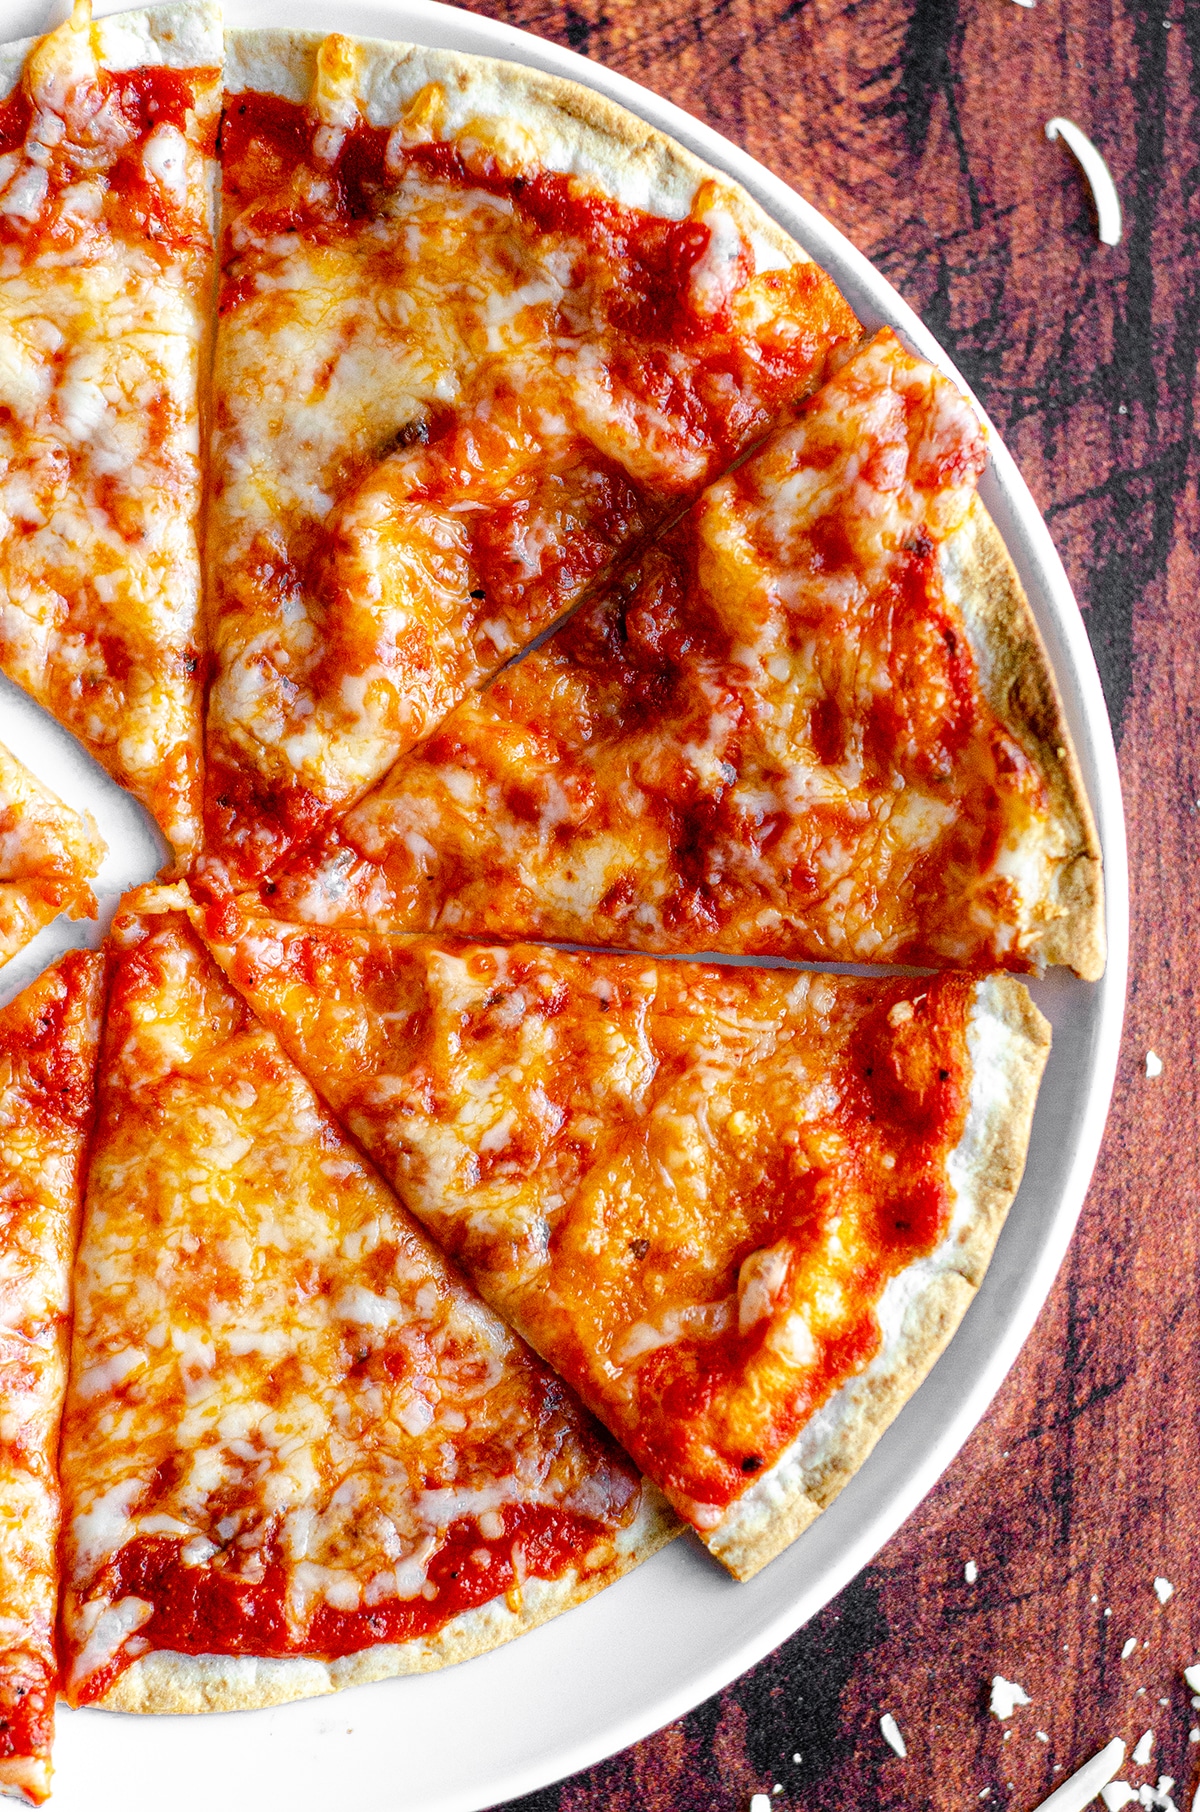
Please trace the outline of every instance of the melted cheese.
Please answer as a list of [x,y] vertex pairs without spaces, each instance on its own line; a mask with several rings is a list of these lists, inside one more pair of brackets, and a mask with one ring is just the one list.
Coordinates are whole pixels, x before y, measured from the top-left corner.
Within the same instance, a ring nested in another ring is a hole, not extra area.
[[324,846],[283,872],[272,902],[290,916],[408,930],[440,928],[672,951],[719,949],[822,959],[1037,966],[1039,941],[1053,914],[1054,841],[1042,779],[982,695],[961,614],[943,590],[936,549],[964,518],[984,456],[978,428],[964,398],[884,331],[739,470],[709,488],[683,524],[541,648],[451,715],[330,833]]
[[[0,204],[0,666],[70,728],[118,779],[147,802],[181,856],[194,850],[199,830],[199,569],[197,523],[200,493],[198,375],[206,334],[211,267],[211,148],[220,96],[216,70],[190,72],[193,103],[182,124],[136,125],[102,53],[103,32],[82,3],[71,20],[36,45],[23,76],[31,117],[24,144],[6,158]],[[219,61],[220,34],[210,18],[211,62]],[[179,72],[163,70],[163,82],[179,82]]]
[[[0,1716],[7,1739],[0,1745],[0,1784],[19,1787],[38,1802],[49,1789],[49,1727],[57,1675],[55,1644],[59,1494],[55,1468],[59,1419],[65,1386],[71,1263],[77,1227],[85,1141],[90,1118],[102,958],[79,952],[49,970],[0,1014]],[[29,1755],[9,1737],[35,1702],[46,1717],[44,1733]]]
[[[217,673],[210,710],[210,836],[220,857],[247,875],[275,866],[299,824],[348,806],[467,691],[556,618],[616,553],[732,459],[787,401],[813,385],[834,348],[857,332],[849,310],[798,251],[787,269],[756,270],[754,249],[712,183],[697,186],[690,215],[660,217],[679,242],[658,247],[654,214],[621,209],[593,177],[551,191],[541,216],[518,202],[522,185],[553,180],[500,120],[474,115],[441,139],[448,100],[435,82],[409,100],[370,185],[347,212],[345,167],[357,144],[378,155],[382,128],[365,125],[354,44],[336,37],[320,48],[309,112],[271,98],[312,138],[306,161],[274,145],[272,112],[226,147],[225,297],[216,355],[217,422],[210,544],[215,564]],[[630,282],[650,282],[631,247],[648,232],[661,266],[645,320],[631,314]]]
[[73,812],[44,787],[4,746],[0,744],[0,966],[65,909],[74,917],[96,917],[96,902],[88,881],[97,873],[106,851],[90,814]]
[[435,942],[307,928],[253,919],[245,939],[213,946],[235,981],[442,1246],[469,1270],[483,1294],[578,1391],[690,1521],[709,1527],[839,1384],[871,1358],[889,1290],[933,1250],[949,1222],[955,1193],[947,1166],[967,1111],[966,1004],[972,984],[961,976],[914,983],[710,968],[531,947],[446,949]]
[[[420,1598],[438,1610],[437,1559],[459,1519],[477,1520],[476,1547],[504,1540],[503,1506],[588,1517],[567,1560],[583,1572],[607,1558],[606,1542],[637,1501],[638,1481],[515,1338],[448,1271],[330,1119],[271,1034],[253,1020],[206,957],[169,891],[144,891],[116,925],[124,949],[109,998],[103,1082],[77,1272],[74,1361],[62,1444],[67,1536],[64,1611],[71,1699],[87,1701],[148,1647],[172,1647],[171,1605],[135,1570],[149,1543],[195,1573],[197,1593],[277,1580],[283,1631],[262,1627],[263,1652],[320,1653],[314,1618]],[[221,1624],[212,1622],[211,1650],[224,1653]],[[382,1639],[364,1625],[357,1647]]]

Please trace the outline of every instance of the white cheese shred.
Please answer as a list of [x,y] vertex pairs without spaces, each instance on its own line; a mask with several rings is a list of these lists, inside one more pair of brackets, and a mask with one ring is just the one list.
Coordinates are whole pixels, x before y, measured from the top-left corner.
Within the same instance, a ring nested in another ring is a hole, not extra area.
[[1150,1763],[1154,1737],[1154,1730],[1146,1730],[1139,1740],[1132,1753],[1132,1760],[1135,1765],[1144,1767]]
[[1165,1606],[1169,1599],[1173,1596],[1175,1589],[1174,1584],[1162,1576],[1156,1576],[1153,1582],[1153,1588],[1160,1604]]
[[1163,1068],[1162,1060],[1154,1050],[1148,1050],[1145,1057],[1145,1074],[1147,1078],[1152,1079],[1156,1078],[1162,1074]]
[[764,1793],[756,1793],[751,1796],[749,1808],[749,1812],[771,1812],[771,1805],[769,1796]]
[[1113,179],[1101,154],[1076,124],[1064,117],[1056,116],[1048,121],[1045,128],[1047,138],[1052,141],[1061,138],[1074,155],[1090,185],[1097,214],[1099,240],[1106,245],[1117,245],[1122,237],[1122,221],[1119,197]]
[[1121,1739],[1115,1737],[1108,1745],[1061,1784],[1037,1810],[1037,1812],[1082,1812],[1106,1787],[1122,1764],[1125,1756],[1125,1745]]
[[885,1740],[901,1759],[907,1758],[907,1746],[895,1720],[891,1713],[884,1713],[880,1719],[880,1729]]
[[990,1712],[1000,1720],[1008,1719],[1018,1705],[1030,1705],[1031,1700],[1020,1685],[997,1675],[993,1677],[990,1700]]
[[1200,1662],[1183,1668],[1183,1676],[1186,1683],[1193,1692],[1200,1693]]

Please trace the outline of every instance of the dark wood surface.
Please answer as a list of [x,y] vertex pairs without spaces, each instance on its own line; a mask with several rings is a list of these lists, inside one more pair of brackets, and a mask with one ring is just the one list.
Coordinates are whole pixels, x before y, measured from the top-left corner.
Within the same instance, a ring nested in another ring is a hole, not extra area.
[[[981,396],[1021,466],[1062,552],[1092,638],[1117,738],[1128,818],[1133,892],[1132,980],[1123,1056],[1102,1158],[1070,1254],[1033,1335],[992,1409],[938,1487],[879,1557],[827,1610],[745,1678],[677,1723],[589,1772],[519,1802],[521,1812],[743,1812],[751,1793],[781,1784],[780,1812],[859,1812],[868,1808],[1031,1807],[1109,1737],[1155,1731],[1153,1765],[1124,1771],[1134,1785],[1172,1775],[1176,1805],[1190,1807],[1200,1773],[1199,1723],[1179,1670],[1200,1658],[1200,1146],[1195,980],[1200,906],[1195,848],[1200,825],[1200,513],[1196,424],[1200,338],[1200,0],[1042,0],[1029,11],[1007,0],[488,0],[478,9],[560,41],[631,76],[705,119],[794,185],[850,236],[921,313]],[[1071,116],[1100,144],[1123,197],[1126,236],[1115,250],[1097,244],[1087,193],[1066,151],[1043,137],[1052,115]],[[986,1686],[995,1672],[1022,1683],[1034,1702],[1003,1726],[986,1711]],[[895,1714],[910,1750],[903,1762],[883,1744],[877,1719],[885,1707]],[[1151,1587],[1159,1574],[1178,1588],[1164,1608]],[[1144,1054],[1161,1054],[1163,1076],[1145,1079]]]

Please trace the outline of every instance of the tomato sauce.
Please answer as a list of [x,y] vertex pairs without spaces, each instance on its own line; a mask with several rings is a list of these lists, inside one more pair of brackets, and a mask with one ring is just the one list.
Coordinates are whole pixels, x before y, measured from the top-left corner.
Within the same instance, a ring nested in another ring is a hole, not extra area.
[[[251,1655],[265,1657],[307,1656],[334,1659],[383,1643],[396,1644],[435,1634],[453,1618],[518,1588],[522,1578],[555,1579],[612,1532],[596,1521],[548,1507],[523,1504],[502,1509],[503,1534],[485,1540],[474,1518],[451,1523],[426,1569],[429,1595],[390,1599],[350,1612],[318,1602],[302,1630],[288,1624],[286,1611],[289,1577],[278,1555],[268,1556],[262,1578],[253,1582],[215,1565],[188,1566],[181,1558],[182,1542],[170,1537],[143,1537],[125,1545],[103,1579],[114,1599],[129,1594],[153,1603],[155,1612],[138,1633],[154,1648],[190,1654]],[[88,1704],[100,1699],[133,1658],[121,1652],[89,1677],[79,1702]]]
[[[794,1267],[817,1245],[834,1213],[851,1229],[860,1254],[842,1293],[853,1300],[835,1338],[818,1341],[816,1357],[789,1396],[772,1391],[757,1400],[745,1390],[766,1332],[761,1325],[743,1337],[734,1331],[719,1340],[674,1343],[649,1356],[638,1371],[638,1410],[623,1438],[634,1457],[663,1487],[699,1502],[725,1508],[745,1490],[748,1478],[771,1465],[830,1396],[875,1357],[881,1339],[875,1308],[889,1279],[935,1249],[949,1224],[953,1201],[943,1180],[946,1157],[961,1138],[967,1110],[966,1022],[973,983],[966,977],[941,977],[935,990],[917,981],[883,995],[853,1039],[848,1067],[839,1079],[839,1104],[833,1119],[854,1159],[836,1176],[807,1178],[805,1190],[780,1176],[779,1222],[769,1242],[788,1241]],[[912,1019],[896,1027],[887,1019],[899,1000],[912,1004]],[[739,1401],[752,1407],[739,1432]]]
[[[216,81],[217,72],[211,69],[183,70],[154,66],[116,72],[100,71],[101,97],[114,103],[131,134],[98,175],[106,193],[102,220],[112,233],[130,235],[170,249],[191,243],[203,223],[190,218],[146,171],[141,157],[146,140],[159,125],[173,126],[210,155],[215,145],[215,121],[205,137],[188,124],[199,87]],[[18,243],[36,256],[40,239],[47,236],[54,244],[97,229],[97,222],[55,215],[55,195],[83,177],[95,178],[91,151],[86,160],[76,161],[69,138],[54,149],[48,168],[49,188],[37,218],[33,222],[11,215],[0,215],[0,243]],[[34,114],[23,84],[0,106],[0,154],[21,150]]]
[[0,1683],[0,1760],[16,1757],[25,1757],[48,1753],[52,1741],[56,1685],[49,1668],[42,1668],[45,1684],[34,1686],[20,1684],[8,1690]]

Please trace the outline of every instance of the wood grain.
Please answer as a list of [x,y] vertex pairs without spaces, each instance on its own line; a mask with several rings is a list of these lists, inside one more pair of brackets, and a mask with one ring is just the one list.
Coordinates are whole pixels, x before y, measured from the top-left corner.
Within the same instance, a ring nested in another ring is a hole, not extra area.
[[[779,1782],[785,1810],[1029,1808],[1109,1736],[1155,1732],[1152,1766],[1124,1771],[1134,1785],[1172,1775],[1176,1804],[1190,1807],[1200,1771],[1199,1721],[1179,1672],[1200,1657],[1200,1158],[1195,961],[1200,950],[1200,495],[1196,419],[1200,341],[1200,4],[1195,0],[1043,0],[1029,11],[1006,0],[491,0],[477,9],[561,41],[639,80],[716,126],[794,185],[846,231],[918,309],[982,397],[1045,511],[1084,612],[1117,734],[1130,835],[1134,906],[1133,973],[1124,1052],[1102,1159],[1070,1255],[1037,1328],[992,1410],[940,1485],[883,1553],[825,1612],[739,1683],[647,1741],[578,1777],[519,1802],[521,1812],[733,1812]],[[1117,249],[1097,244],[1087,193],[1066,151],[1042,134],[1053,114],[1072,116],[1101,146],[1123,197],[1126,235]],[[1003,1726],[985,1710],[994,1672],[1021,1682],[1034,1702]],[[883,1744],[877,1719],[890,1709],[910,1750],[903,1762]],[[1151,1587],[1157,1574],[1178,1588],[1164,1608]],[[1148,1047],[1165,1063],[1158,1081],[1143,1076]]]

